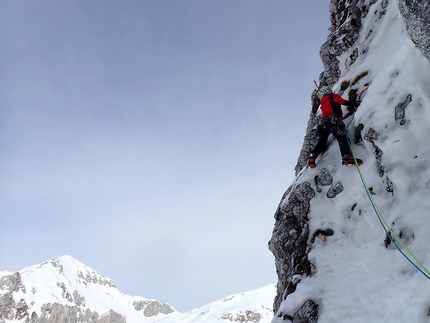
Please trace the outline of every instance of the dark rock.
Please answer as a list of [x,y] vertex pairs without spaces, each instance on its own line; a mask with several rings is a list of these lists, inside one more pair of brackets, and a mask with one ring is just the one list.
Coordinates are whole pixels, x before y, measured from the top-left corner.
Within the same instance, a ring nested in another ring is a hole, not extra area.
[[329,198],[333,198],[335,197],[342,192],[344,188],[341,182],[338,182],[328,190],[326,195],[328,199]]
[[365,136],[364,139],[372,143],[379,138],[379,133],[372,128],[369,128],[368,132]]
[[144,310],[144,316],[147,317],[155,316],[159,314],[168,314],[174,312],[174,310],[170,305],[166,303],[162,304],[158,301],[154,300],[149,303]]
[[309,299],[308,299],[294,314],[292,322],[295,323],[317,323],[318,321],[318,315],[319,305],[314,302],[313,300]]
[[392,193],[394,196],[394,185],[391,180],[390,180],[388,176],[386,176],[386,191]]
[[385,168],[382,164],[382,158],[383,152],[375,143],[375,139],[376,141],[379,137],[379,133],[372,128],[369,128],[368,132],[369,133],[365,134],[364,139],[372,144],[374,148],[374,154],[376,161],[377,166],[379,175],[382,177],[383,176],[385,172]]
[[0,279],[0,289],[2,290],[6,290],[14,292],[18,292],[20,291],[24,293],[26,293],[26,291],[25,287],[22,282],[20,273],[19,272],[15,272],[10,275],[5,276]]
[[15,315],[15,311],[14,311],[16,303],[12,295],[12,291],[11,291],[1,295],[0,296],[0,322],[4,322],[6,320],[13,320]]
[[310,243],[314,243],[316,237],[320,238],[321,240],[325,242],[327,236],[332,236],[334,235],[334,231],[331,229],[317,229],[312,236]]
[[323,168],[318,176],[318,177],[317,181],[319,185],[326,186],[331,185],[333,182],[333,178],[331,173],[327,168]]
[[427,59],[430,60],[430,41],[429,43],[430,35],[430,5],[429,1],[421,0],[399,0],[399,5],[400,11],[405,21],[406,27],[411,39],[419,50],[420,50]]
[[[370,6],[377,1],[373,0],[366,4],[364,0],[331,0],[329,9],[331,22],[330,33],[326,42],[321,47],[320,54],[324,67],[324,71],[320,79],[321,85],[332,85],[338,81],[340,74],[339,62],[336,57],[350,50],[357,40],[362,25],[362,21],[369,11]],[[353,49],[351,57],[350,65],[354,63],[358,57],[358,50]]]
[[364,128],[364,126],[361,122],[356,128],[355,126],[354,133],[354,143],[357,145],[359,145],[362,141],[363,140],[362,135],[362,131]]
[[316,130],[316,126],[321,119],[316,114],[311,112],[307,127],[306,133],[302,147],[295,168],[295,175],[297,176],[300,171],[306,166],[308,165],[308,158],[310,153],[317,143],[318,141],[318,136]]
[[234,314],[230,313],[226,313],[221,316],[221,320],[224,320],[228,322],[233,322],[231,321],[242,323],[256,323],[260,322],[262,318],[261,314],[258,313],[254,311],[248,310]]
[[405,121],[405,110],[408,105],[412,102],[412,94],[408,94],[404,101],[399,103],[395,108],[395,121],[401,120],[400,124],[403,125],[404,125]]
[[290,292],[292,287],[295,283],[293,275],[311,275],[312,267],[308,259],[308,254],[311,249],[308,243],[309,234],[308,217],[310,209],[310,200],[316,195],[309,182],[303,182],[292,189],[285,204],[279,207],[275,215],[276,220],[271,240],[269,242],[269,250],[274,254],[276,270],[278,275],[277,294],[274,303],[274,311],[277,311],[281,303]]

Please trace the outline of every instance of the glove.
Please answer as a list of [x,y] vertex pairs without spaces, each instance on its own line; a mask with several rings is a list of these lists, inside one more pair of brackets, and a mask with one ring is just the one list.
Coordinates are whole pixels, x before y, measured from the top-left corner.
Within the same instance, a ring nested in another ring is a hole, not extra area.
[[355,112],[358,106],[349,106],[347,107],[348,115],[349,115]]
[[361,102],[362,101],[358,100],[354,102],[355,109],[356,108],[358,108],[360,106]]

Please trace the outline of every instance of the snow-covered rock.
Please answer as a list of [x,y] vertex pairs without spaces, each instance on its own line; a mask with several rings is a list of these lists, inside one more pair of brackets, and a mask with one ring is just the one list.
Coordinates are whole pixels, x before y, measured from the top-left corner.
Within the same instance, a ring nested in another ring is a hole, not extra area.
[[259,289],[229,296],[222,299],[203,306],[186,313],[178,314],[173,314],[161,322],[202,323],[237,322],[244,323],[265,323],[271,322],[273,315],[272,304],[276,291],[274,284]]
[[151,322],[145,318],[160,314],[166,315],[175,311],[169,304],[160,304],[157,300],[153,300],[125,295],[119,291],[113,281],[69,256],[63,256],[53,258],[41,264],[29,267],[17,272],[5,274],[0,278],[0,322],[24,322],[28,321],[35,322],[125,322],[128,317],[135,320],[139,319],[143,322]]
[[110,279],[69,256],[64,256],[53,258],[41,264],[26,268],[18,272],[10,273],[4,270],[0,274],[0,323],[16,322],[29,323],[82,323],[86,322],[101,323],[115,323],[162,322],[166,323],[181,322],[223,322],[227,321],[236,322],[270,322],[273,316],[271,304],[275,294],[275,289],[273,285],[257,290],[230,296],[186,313],[179,313],[168,304],[162,304],[157,300],[123,294],[118,289],[114,282]]
[[[330,141],[327,149],[317,160],[315,170],[306,167],[306,158],[318,138],[313,129],[321,117],[317,110],[318,100],[312,95],[313,106],[303,146],[296,168],[296,178],[282,198],[275,216],[275,224],[269,248],[274,255],[279,280],[274,306],[276,313],[273,322],[430,322],[430,281],[391,244],[375,212],[379,211],[390,227],[401,239],[403,253],[407,247],[426,268],[430,268],[430,219],[428,214],[430,187],[430,148],[427,137],[430,129],[430,65],[428,55],[430,10],[428,1],[400,0],[332,0],[330,6],[332,26],[328,40],[322,47],[321,54],[325,69],[319,78],[322,85],[329,85],[346,99],[355,100],[359,92],[369,85],[362,102],[354,117],[345,120],[354,153],[365,162],[360,168],[369,189],[370,199],[356,168],[341,166],[339,147],[335,140]],[[375,201],[377,210],[371,205],[371,198]],[[420,269],[419,264],[413,259],[413,263]]]

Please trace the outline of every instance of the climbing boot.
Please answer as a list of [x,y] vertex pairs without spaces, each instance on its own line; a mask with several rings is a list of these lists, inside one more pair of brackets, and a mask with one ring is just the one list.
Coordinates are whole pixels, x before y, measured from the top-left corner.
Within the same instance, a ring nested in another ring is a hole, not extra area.
[[342,165],[346,166],[351,165],[355,165],[355,161],[356,160],[358,165],[361,165],[363,163],[361,159],[357,158],[354,159],[353,155],[349,154],[342,156]]
[[308,158],[308,164],[310,168],[315,168],[316,166],[315,161],[316,159],[316,155],[313,153],[311,153]]

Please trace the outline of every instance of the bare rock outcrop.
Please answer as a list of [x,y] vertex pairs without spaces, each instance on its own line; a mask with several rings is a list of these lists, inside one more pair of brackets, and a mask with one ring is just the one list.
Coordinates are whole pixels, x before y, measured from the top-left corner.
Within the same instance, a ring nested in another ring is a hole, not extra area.
[[312,270],[312,266],[308,259],[308,255],[310,248],[308,245],[309,229],[308,222],[308,216],[310,209],[310,201],[316,194],[309,182],[304,182],[291,189],[290,193],[286,195],[276,213],[275,216],[276,221],[271,240],[269,242],[269,248],[275,256],[275,265],[279,280],[277,286],[277,295],[274,302],[274,307],[275,313],[279,307],[280,303],[291,293],[294,292],[297,282],[296,275],[309,275]]
[[430,60],[430,44],[429,40],[430,36],[430,4],[428,1],[418,0],[399,0],[399,5],[400,11],[405,21],[406,27],[411,39],[420,50],[427,59]]

